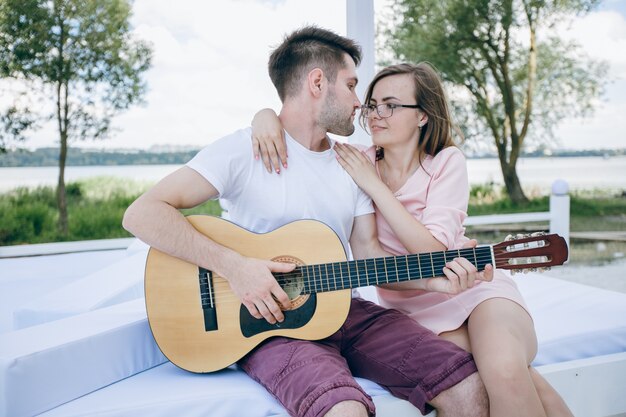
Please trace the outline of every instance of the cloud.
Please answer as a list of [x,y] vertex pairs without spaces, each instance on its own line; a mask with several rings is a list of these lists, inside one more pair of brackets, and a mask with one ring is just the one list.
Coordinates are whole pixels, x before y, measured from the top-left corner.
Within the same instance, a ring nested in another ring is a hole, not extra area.
[[563,25],[559,30],[560,36],[576,41],[591,58],[606,61],[609,65],[609,77],[611,81],[607,86],[603,101],[598,105],[592,118],[564,120],[556,131],[556,135],[563,147],[581,149],[606,148],[626,148],[626,120],[624,116],[626,112],[626,52],[626,16],[615,10],[600,10],[576,19],[567,25]]
[[582,46],[584,50],[590,57],[607,61],[610,65],[611,75],[622,79],[626,79],[626,35],[626,17],[616,11],[596,11],[577,19],[570,24],[561,26],[558,31],[561,36],[570,40],[574,40]]
[[148,107],[132,109],[117,119],[117,124],[124,129],[108,146],[128,146],[145,147],[151,144],[193,144],[200,146],[249,124],[255,112],[264,107],[279,108],[280,102],[267,74],[267,61],[272,48],[281,42],[284,34],[304,25],[313,23],[345,34],[345,5],[341,2],[326,0],[313,3],[293,0],[260,2],[248,0],[213,2],[192,1],[172,2],[164,0],[137,0],[134,5],[136,34],[152,42],[155,49],[154,65],[147,77],[150,89],[146,98]]
[[[306,24],[316,24],[342,34],[346,33],[346,1],[328,0],[307,1],[295,0],[232,0],[211,2],[198,0],[135,0],[133,4],[135,35],[152,42],[155,52],[153,66],[146,74],[149,90],[145,98],[147,104],[142,107],[134,107],[116,118],[114,123],[121,131],[106,142],[80,144],[84,146],[129,147],[146,148],[154,144],[175,144],[200,146],[249,124],[254,112],[264,107],[279,108],[280,103],[267,74],[267,59],[272,48],[279,44],[285,34]],[[604,9],[574,20],[570,26],[561,28],[563,35],[576,39],[592,57],[609,61],[616,82],[609,86],[608,100],[598,111],[594,119],[583,121],[565,121],[558,133],[566,147],[624,146],[625,142],[620,132],[626,132],[626,119],[622,117],[626,100],[626,54],[619,51],[626,51],[626,23],[624,15],[614,10]],[[32,147],[53,146],[57,140],[54,126],[52,122],[47,128],[37,133],[27,144]],[[380,15],[387,2],[376,0],[376,14]],[[592,132],[596,134],[593,141],[588,140]]]

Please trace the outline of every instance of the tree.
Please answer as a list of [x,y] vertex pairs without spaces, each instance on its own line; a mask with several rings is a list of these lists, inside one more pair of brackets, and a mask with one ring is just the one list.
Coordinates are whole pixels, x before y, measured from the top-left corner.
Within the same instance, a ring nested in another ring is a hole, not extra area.
[[560,39],[556,34],[555,25],[570,17],[590,11],[600,0],[396,0],[393,6],[395,18],[387,32],[387,41],[396,59],[412,61],[430,61],[440,71],[444,80],[458,86],[462,86],[469,92],[471,113],[480,116],[471,118],[477,124],[463,127],[489,133],[496,147],[506,189],[511,200],[518,203],[527,201],[516,172],[516,164],[529,135],[545,140],[553,137],[553,128],[566,116],[586,115],[593,110],[594,102],[603,90],[607,69],[606,64],[592,61],[581,53],[579,45]]
[[[110,121],[118,113],[141,101],[147,87],[141,76],[150,66],[152,51],[146,42],[135,39],[130,32],[131,6],[127,0],[0,0],[0,77],[10,80],[12,85],[21,84],[27,90],[21,94],[14,94],[14,101],[0,117],[0,149],[5,149],[9,140],[25,140],[27,131],[40,127],[42,122],[55,119],[60,143],[57,200],[59,215],[59,231],[65,236],[68,231],[68,224],[64,173],[68,147],[71,141],[109,137],[112,130]],[[43,103],[33,104],[32,97],[38,95]]]

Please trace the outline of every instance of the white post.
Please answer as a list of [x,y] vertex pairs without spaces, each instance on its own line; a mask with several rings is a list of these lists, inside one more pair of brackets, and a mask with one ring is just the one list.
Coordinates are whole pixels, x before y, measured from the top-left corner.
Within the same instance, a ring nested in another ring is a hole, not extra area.
[[[357,92],[359,99],[363,99],[365,95],[366,87],[373,78],[375,67],[375,34],[374,11],[374,4],[373,0],[346,0],[347,12],[347,36],[352,39],[358,42],[362,48],[362,61],[360,65],[357,69],[357,73],[359,80],[357,87]],[[360,127],[358,117],[355,120],[355,132],[350,138],[350,142],[366,145],[371,145],[371,137]]]
[[568,183],[565,180],[559,179],[553,182],[552,187],[552,192],[550,198],[550,233],[556,233],[563,237],[567,243],[568,249],[570,246],[570,200]]

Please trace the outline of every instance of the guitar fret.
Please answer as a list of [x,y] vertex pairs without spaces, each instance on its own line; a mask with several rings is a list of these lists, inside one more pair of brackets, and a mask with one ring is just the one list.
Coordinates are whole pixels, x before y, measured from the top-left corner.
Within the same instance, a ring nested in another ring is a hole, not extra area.
[[383,265],[385,268],[385,280],[388,284],[389,282],[389,274],[387,272],[387,258],[383,258]]
[[419,272],[420,278],[421,279],[423,278],[421,266],[421,262],[419,254],[417,255],[415,255],[417,260]]
[[375,276],[376,285],[378,285],[378,279],[377,264],[377,260],[375,259],[373,260],[374,264]]
[[370,285],[369,279],[369,275],[368,270],[369,269],[367,265],[367,259],[364,260],[365,266],[366,281],[367,285]]
[[328,264],[324,264],[325,275],[326,279],[331,279],[329,278],[328,269]]
[[314,272],[314,265],[309,265],[311,266],[307,266],[307,275],[309,280],[313,283],[313,287],[317,290],[319,291],[323,291],[322,282],[316,279]]
[[433,263],[433,253],[431,252],[429,253],[430,257],[430,270],[432,273],[433,278],[435,275],[435,265]]
[[475,247],[471,249],[473,249],[474,263],[474,264],[478,269],[478,265],[476,255],[476,249]]
[[[358,270],[358,260],[357,262],[357,277],[358,287],[361,287],[360,278],[360,272]],[[363,262],[364,264],[364,261]]]
[[394,258],[394,262],[396,274],[396,282],[399,282],[399,276],[398,271],[397,258]]
[[410,276],[410,270],[408,260],[408,255],[405,255],[405,262],[407,274],[407,281],[411,279]]
[[340,272],[340,280],[342,281],[344,280],[343,275],[343,269],[341,264],[339,268]]

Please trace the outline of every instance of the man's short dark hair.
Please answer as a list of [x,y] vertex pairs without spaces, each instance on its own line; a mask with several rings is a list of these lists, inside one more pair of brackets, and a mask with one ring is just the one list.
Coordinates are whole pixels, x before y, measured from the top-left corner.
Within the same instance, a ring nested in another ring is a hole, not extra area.
[[296,31],[285,37],[282,43],[271,54],[268,65],[270,77],[277,90],[279,96],[282,102],[287,97],[296,95],[299,91],[302,78],[310,71],[315,68],[321,68],[329,81],[334,82],[338,71],[345,67],[344,54],[348,54],[358,67],[361,60],[361,48],[355,41],[339,35],[331,31],[314,26],[307,26]]

